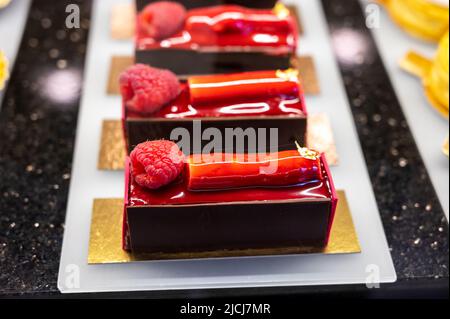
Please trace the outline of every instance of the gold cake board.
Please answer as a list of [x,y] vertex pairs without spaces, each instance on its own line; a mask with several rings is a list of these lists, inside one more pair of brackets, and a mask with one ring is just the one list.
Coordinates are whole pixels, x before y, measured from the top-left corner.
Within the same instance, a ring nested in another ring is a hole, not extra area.
[[[320,93],[320,87],[313,58],[310,56],[300,56],[294,58],[291,63],[292,67],[299,70],[299,77],[303,87],[305,94],[312,95],[316,95]],[[134,64],[134,57],[130,56],[114,55],[111,60],[107,85],[106,92],[110,95],[116,95],[120,94],[119,81],[119,76],[125,69]]]
[[[97,166],[99,170],[123,170],[126,156],[125,145],[123,135],[122,124],[120,120],[103,120],[99,154]],[[336,149],[330,121],[326,113],[319,113],[317,114],[312,114],[308,116],[307,139],[307,146],[320,152],[326,154],[327,162],[331,165],[338,165],[338,157]]]
[[226,250],[190,253],[189,252],[179,253],[171,253],[135,254],[122,250],[122,233],[123,199],[95,199],[93,205],[90,234],[88,258],[88,264],[106,264],[136,262],[158,260],[175,260],[194,259],[217,258],[263,256],[305,254],[351,254],[360,253],[361,249],[348,204],[344,191],[338,191],[339,202],[337,208],[329,243],[326,247],[292,247],[259,249],[237,250]]
[[[122,4],[115,4],[112,8],[110,19],[110,30],[112,38],[118,40],[125,40],[132,39],[135,33],[135,29],[136,11],[134,3],[124,3]],[[297,8],[293,5],[287,5],[286,7],[288,8],[295,19],[297,23],[300,35],[302,35],[304,30],[301,22],[299,13]]]

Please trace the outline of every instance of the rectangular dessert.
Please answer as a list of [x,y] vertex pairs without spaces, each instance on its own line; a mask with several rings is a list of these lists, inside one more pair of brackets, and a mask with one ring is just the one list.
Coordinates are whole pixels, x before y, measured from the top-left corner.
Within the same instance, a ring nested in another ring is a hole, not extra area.
[[[155,177],[141,176],[140,164],[145,156],[141,149],[133,154],[127,164],[126,179],[126,189],[124,211],[123,246],[126,251],[151,253],[202,252],[225,250],[238,250],[268,248],[303,247],[322,247],[327,245],[337,203],[337,198],[330,172],[324,156],[309,150],[301,149],[268,154],[257,160],[238,159],[236,153],[229,159],[213,162],[203,159],[197,160],[191,155],[187,160],[185,165],[169,183],[157,189],[147,189],[145,182],[154,181]],[[261,167],[266,167],[270,161],[277,161],[278,168],[273,171],[264,171]],[[145,167],[148,172],[152,171],[152,167]],[[215,154],[226,157],[228,154]],[[147,144],[147,151],[152,148]]]
[[263,139],[267,149],[276,142],[276,149],[282,149],[286,145],[291,145],[295,141],[302,145],[306,145],[307,112],[297,72],[293,70],[283,71],[262,71],[223,75],[190,77],[187,83],[180,83],[180,92],[176,98],[151,113],[142,112],[134,107],[130,107],[125,94],[123,100],[123,119],[127,150],[129,154],[135,145],[147,140],[162,139],[180,141],[179,131],[188,133],[192,147],[197,144],[202,150],[210,141],[212,137],[208,132],[216,131],[222,140],[222,145],[226,145],[231,130],[241,136],[247,134],[243,151],[248,151],[252,146],[257,144],[261,147]]
[[[238,72],[289,68],[296,51],[298,39],[298,27],[289,10],[280,3],[270,9],[252,9],[235,5],[224,5],[191,9],[173,5],[169,7],[160,5],[158,1],[145,7],[138,13],[136,33],[136,49],[135,56],[136,62],[150,65],[154,67],[169,69],[180,77],[192,75],[234,73]],[[158,18],[166,16],[166,20],[160,22]]]

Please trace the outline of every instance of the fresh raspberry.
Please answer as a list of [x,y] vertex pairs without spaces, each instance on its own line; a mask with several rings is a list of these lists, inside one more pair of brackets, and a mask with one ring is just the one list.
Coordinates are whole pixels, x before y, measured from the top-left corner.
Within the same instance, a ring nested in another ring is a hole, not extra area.
[[167,1],[160,1],[149,4],[145,7],[139,15],[138,20],[138,26],[139,30],[156,40],[161,40],[169,37],[175,34],[182,29],[186,18],[186,9],[179,3]]
[[157,140],[142,143],[136,146],[130,155],[132,167],[132,175],[137,184],[139,185],[153,190],[158,189],[173,182],[181,173],[184,167],[185,156],[174,142],[165,140]]
[[120,89],[126,106],[129,110],[141,113],[153,113],[177,97],[180,92],[180,84],[175,74],[168,70],[157,69],[143,64],[137,64],[130,67],[120,75]]

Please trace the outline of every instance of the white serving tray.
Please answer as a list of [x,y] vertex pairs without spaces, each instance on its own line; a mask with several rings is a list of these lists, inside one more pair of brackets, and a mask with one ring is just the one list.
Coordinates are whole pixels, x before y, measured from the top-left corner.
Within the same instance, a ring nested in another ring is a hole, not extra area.
[[341,165],[332,169],[337,189],[345,189],[362,249],[362,254],[344,255],[311,255],[184,261],[159,261],[105,265],[87,265],[87,257],[92,203],[94,198],[115,198],[123,196],[124,181],[122,172],[108,172],[96,170],[102,119],[120,118],[120,97],[105,95],[110,57],[114,54],[131,55],[134,47],[130,41],[119,42],[109,38],[109,16],[112,5],[125,1],[98,1],[94,2],[94,10],[88,50],[86,75],[79,118],[63,246],[57,287],[64,293],[221,288],[358,284],[377,278],[383,283],[395,282],[396,275],[387,244],[353,121],[330,45],[326,24],[319,1],[287,1],[293,3],[301,3],[301,14],[306,33],[301,40],[301,52],[314,56],[321,81],[322,92],[319,96],[307,97],[308,109],[313,112],[328,112],[332,121]]
[[[405,72],[399,67],[399,62],[410,49],[430,58],[434,56],[437,48],[436,44],[430,44],[414,38],[406,33],[390,19],[387,11],[380,7],[380,19],[379,28],[374,28],[373,33],[382,57],[415,139],[441,203],[448,220],[449,214],[449,160],[441,151],[445,138],[449,133],[449,122],[431,107],[425,95],[420,79]],[[362,0],[363,6],[374,1]]]

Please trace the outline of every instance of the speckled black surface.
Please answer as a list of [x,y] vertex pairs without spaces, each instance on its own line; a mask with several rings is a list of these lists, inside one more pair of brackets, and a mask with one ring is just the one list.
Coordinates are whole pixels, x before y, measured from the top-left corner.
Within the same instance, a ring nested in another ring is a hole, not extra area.
[[[16,61],[0,112],[0,294],[57,291],[56,284],[64,223],[79,102],[90,15],[90,1],[69,1],[35,0],[32,5]],[[65,9],[68,3],[79,3],[81,11],[81,29],[67,29],[65,25],[66,14]]]
[[[365,26],[365,20],[359,1],[339,0],[322,0],[323,5],[328,22],[335,53],[342,75],[371,179],[377,202],[399,280],[417,279],[422,278],[430,279],[449,278],[449,268],[448,223],[415,142],[371,33]],[[347,43],[353,43],[360,51],[348,50]]]
[[[71,166],[91,7],[91,1],[69,1],[33,0],[22,43],[0,113],[0,296],[60,296],[56,286]],[[365,43],[367,49],[350,62],[335,48],[368,167],[399,279],[394,285],[382,285],[381,289],[369,290],[364,286],[303,287],[211,290],[167,292],[97,294],[87,296],[133,297],[140,296],[157,298],[172,297],[231,297],[239,295],[310,295],[328,297],[437,297],[448,296],[448,225],[410,131],[370,33],[366,29],[358,0],[322,0],[333,39],[339,39],[345,31],[356,36]],[[68,31],[65,27],[65,6],[70,3],[79,3],[82,13],[82,29]]]

